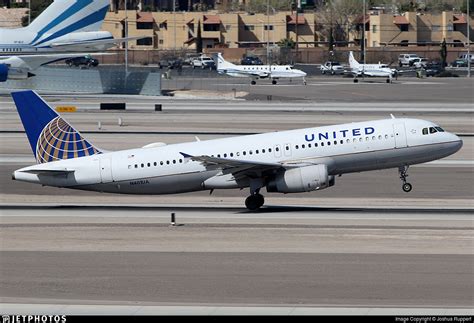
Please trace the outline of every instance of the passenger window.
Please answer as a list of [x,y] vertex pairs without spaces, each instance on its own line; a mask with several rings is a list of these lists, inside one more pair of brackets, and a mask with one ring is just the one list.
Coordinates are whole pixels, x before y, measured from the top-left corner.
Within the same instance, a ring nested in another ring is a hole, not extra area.
[[[268,151],[270,153],[272,152],[272,149],[270,148],[268,149]],[[278,149],[278,148],[277,148]],[[277,150],[278,151],[278,150]]]
[[233,153],[230,153],[230,157],[233,157]]
[[[297,145],[294,147],[297,149],[299,149],[299,146]],[[289,148],[287,145],[286,150],[289,150]]]
[[306,148],[305,147],[304,143],[303,145],[302,143],[302,149]]
[[163,165],[163,161],[160,161],[160,165]]
[[157,166],[157,162],[154,162],[154,166]]
[[147,163],[147,167],[150,167],[152,165],[149,163]]
[[262,149],[262,153],[265,153],[265,149]]
[[327,144],[329,147],[331,144],[331,142],[328,141]]
[[138,168],[138,164],[135,164],[134,167],[137,168]]

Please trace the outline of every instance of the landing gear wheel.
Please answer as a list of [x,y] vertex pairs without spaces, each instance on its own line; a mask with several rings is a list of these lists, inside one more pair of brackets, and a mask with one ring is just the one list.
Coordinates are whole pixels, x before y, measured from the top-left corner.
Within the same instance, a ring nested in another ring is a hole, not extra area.
[[404,183],[402,186],[403,191],[408,193],[409,192],[412,190],[412,185],[409,183]]
[[356,77],[353,81],[354,83],[358,83],[358,79]]
[[386,79],[386,83],[391,83],[391,80],[390,79]]
[[264,198],[264,196],[260,194],[256,194],[255,196],[258,202],[259,207],[263,206],[265,201]]
[[278,83],[277,82],[276,80],[272,80],[272,84],[274,85]]
[[251,211],[254,211],[261,207],[263,204],[262,202],[263,196],[259,195],[261,194],[255,194],[257,195],[252,195],[246,198],[245,203],[246,207]]
[[256,83],[256,81],[252,80],[251,83],[251,85],[255,85]]

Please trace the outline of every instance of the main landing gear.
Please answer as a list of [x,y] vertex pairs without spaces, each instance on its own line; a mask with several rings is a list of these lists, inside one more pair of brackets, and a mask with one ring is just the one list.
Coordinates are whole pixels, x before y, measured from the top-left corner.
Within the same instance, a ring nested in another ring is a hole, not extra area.
[[408,183],[406,180],[406,179],[408,176],[407,172],[408,168],[408,166],[400,166],[399,169],[400,179],[401,179],[403,183],[402,188],[403,191],[408,193],[409,192],[412,190],[412,184]]
[[246,198],[245,203],[246,207],[251,211],[254,211],[258,209],[262,206],[264,205],[264,199],[263,195],[259,194],[260,189],[263,185],[263,181],[259,178],[255,178],[250,181],[250,194],[251,195]]
[[264,196],[258,193],[251,195],[250,196],[246,198],[245,203],[246,207],[251,211],[254,211],[260,208],[264,203]]

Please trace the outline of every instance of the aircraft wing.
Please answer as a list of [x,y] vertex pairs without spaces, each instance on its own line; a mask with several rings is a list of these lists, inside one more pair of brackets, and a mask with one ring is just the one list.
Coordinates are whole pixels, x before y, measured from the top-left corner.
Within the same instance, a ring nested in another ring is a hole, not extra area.
[[29,55],[7,56],[0,56],[0,64],[7,64],[13,68],[26,68],[30,70],[36,69],[43,65],[69,58],[80,57],[86,55],[83,53],[73,53],[69,54],[59,54]]
[[199,162],[209,170],[221,170],[223,174],[232,174],[236,177],[247,177],[245,176],[253,177],[255,176],[260,177],[264,173],[284,168],[293,168],[311,165],[308,163],[271,163],[255,161],[247,161],[223,158],[213,157],[203,155],[201,156],[194,156],[181,152],[184,158],[187,159]]
[[253,71],[235,70],[231,70],[223,69],[224,73],[239,74],[245,76],[253,76],[262,78],[266,78],[270,76],[271,74],[272,73],[261,71]]
[[91,40],[68,42],[60,42],[51,44],[51,47],[56,48],[62,50],[82,50],[80,51],[87,50],[103,50],[112,47],[117,44],[134,40],[141,39],[147,37],[140,36],[136,36],[138,37],[118,38],[119,39],[110,38],[98,40]]

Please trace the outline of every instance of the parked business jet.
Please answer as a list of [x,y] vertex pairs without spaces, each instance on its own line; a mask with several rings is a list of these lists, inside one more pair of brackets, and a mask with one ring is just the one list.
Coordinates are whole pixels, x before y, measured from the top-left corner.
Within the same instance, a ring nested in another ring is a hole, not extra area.
[[277,80],[280,78],[303,78],[303,83],[306,85],[305,77],[307,74],[301,70],[295,69],[290,65],[236,65],[226,61],[219,52],[217,55],[217,69],[218,73],[236,77],[252,77],[251,85],[255,85],[257,79],[271,79],[273,84],[277,84]]
[[16,170],[12,175],[15,180],[51,186],[103,192],[137,194],[169,194],[205,190],[240,188],[249,188],[250,195],[244,203],[249,210],[259,209],[265,202],[260,190],[265,187],[268,192],[290,193],[307,192],[325,189],[334,185],[336,176],[341,174],[391,168],[398,168],[405,192],[411,191],[412,185],[406,181],[408,166],[431,161],[455,154],[462,146],[462,139],[431,122],[417,119],[400,119],[396,118],[261,134],[169,145],[151,144],[141,148],[110,152],[98,148],[87,140],[33,91],[19,91],[12,94],[36,160],[38,164]]
[[386,83],[392,83],[392,79],[394,75],[396,75],[397,71],[396,69],[392,69],[386,64],[361,64],[355,60],[354,56],[352,51],[350,51],[349,56],[349,63],[351,72],[354,76],[354,83],[358,82],[358,76],[381,77],[387,77]]
[[[114,46],[118,43],[137,38],[115,39],[109,31],[99,31],[109,7],[109,0],[56,0],[48,7],[27,27],[12,29],[0,29],[0,83],[10,79],[24,79],[35,75],[33,71],[40,66],[68,58],[84,56],[84,53],[76,53],[80,51],[101,51]],[[77,51],[74,54],[67,54],[63,52]]]

